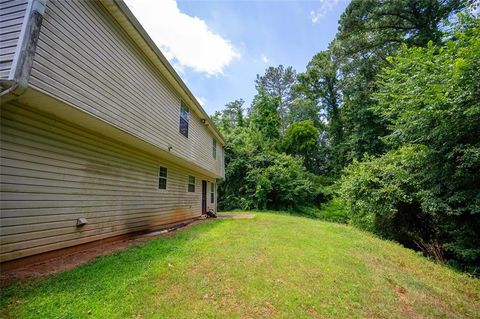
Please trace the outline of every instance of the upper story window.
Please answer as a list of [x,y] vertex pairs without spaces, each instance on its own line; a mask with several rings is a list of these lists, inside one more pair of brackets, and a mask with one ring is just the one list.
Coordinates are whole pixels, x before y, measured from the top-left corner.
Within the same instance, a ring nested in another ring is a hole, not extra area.
[[188,176],[188,192],[195,192],[195,177],[193,176]]
[[210,184],[211,186],[210,200],[212,204],[215,202],[215,184],[213,183]]
[[189,110],[187,106],[185,105],[183,101],[181,103],[180,117],[179,124],[179,132],[183,135],[188,138],[189,126]]
[[217,151],[217,144],[215,139],[213,137],[212,142],[212,155],[214,159],[216,159]]
[[161,189],[166,190],[167,186],[167,168],[165,167],[160,166],[159,171],[159,181],[158,188]]

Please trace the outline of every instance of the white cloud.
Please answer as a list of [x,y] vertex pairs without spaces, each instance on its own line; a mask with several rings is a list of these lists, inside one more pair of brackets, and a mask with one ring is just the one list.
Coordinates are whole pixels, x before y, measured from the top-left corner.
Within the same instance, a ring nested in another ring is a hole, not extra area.
[[321,18],[331,11],[336,5],[342,1],[343,0],[319,0],[320,5],[318,9],[316,10],[312,10],[310,13],[310,18],[313,24],[316,24],[320,19]]
[[270,61],[270,60],[266,55],[262,54],[261,56],[261,60],[264,64],[268,64]]
[[206,101],[206,99],[202,97],[199,97],[195,96],[195,97],[199,104],[203,107],[205,105]]
[[240,58],[240,55],[229,40],[213,32],[208,26],[205,21],[197,17],[193,17],[181,12],[175,0],[162,0],[158,1],[140,0],[125,0],[128,6],[156,44],[179,73],[183,73],[186,66],[193,69],[193,70],[211,75],[223,74],[223,70],[227,66],[235,59]]

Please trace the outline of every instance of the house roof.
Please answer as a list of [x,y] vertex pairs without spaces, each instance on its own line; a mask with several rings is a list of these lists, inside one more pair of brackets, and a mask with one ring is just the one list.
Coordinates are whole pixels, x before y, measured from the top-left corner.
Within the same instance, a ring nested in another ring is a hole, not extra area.
[[222,145],[226,145],[226,141],[192,93],[153,41],[128,7],[123,0],[102,0],[102,4],[111,14],[130,37],[141,49],[164,76],[190,108],[199,116],[202,121],[205,120],[205,124],[214,136],[220,141]]

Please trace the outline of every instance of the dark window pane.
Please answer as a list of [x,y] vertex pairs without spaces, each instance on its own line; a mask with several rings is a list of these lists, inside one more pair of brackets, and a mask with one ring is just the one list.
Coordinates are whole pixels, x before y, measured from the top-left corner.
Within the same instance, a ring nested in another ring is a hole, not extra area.
[[212,191],[211,196],[211,203],[214,203],[214,194]]
[[167,168],[163,167],[160,167],[159,176],[161,177],[165,177],[166,179],[167,175]]
[[213,145],[212,146],[213,158],[216,159],[216,141],[214,138],[212,141]]
[[189,110],[187,106],[182,102],[181,105],[180,117],[184,119],[188,124],[189,121]]
[[180,121],[179,130],[181,134],[188,138],[188,122],[186,121],[182,118],[180,118]]
[[195,177],[193,176],[188,176],[188,192],[195,192]]
[[159,178],[159,189],[163,189],[165,190],[167,186],[167,180],[164,178]]

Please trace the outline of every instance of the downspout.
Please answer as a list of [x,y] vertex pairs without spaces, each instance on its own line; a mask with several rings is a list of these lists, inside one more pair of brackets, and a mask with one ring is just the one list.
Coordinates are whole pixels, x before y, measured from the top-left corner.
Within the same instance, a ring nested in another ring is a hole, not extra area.
[[13,99],[17,98],[26,91],[35,53],[47,0],[30,0],[28,4],[20,35],[9,76],[9,80],[3,81],[2,86],[6,86],[8,88],[0,92],[0,104],[4,104]]

